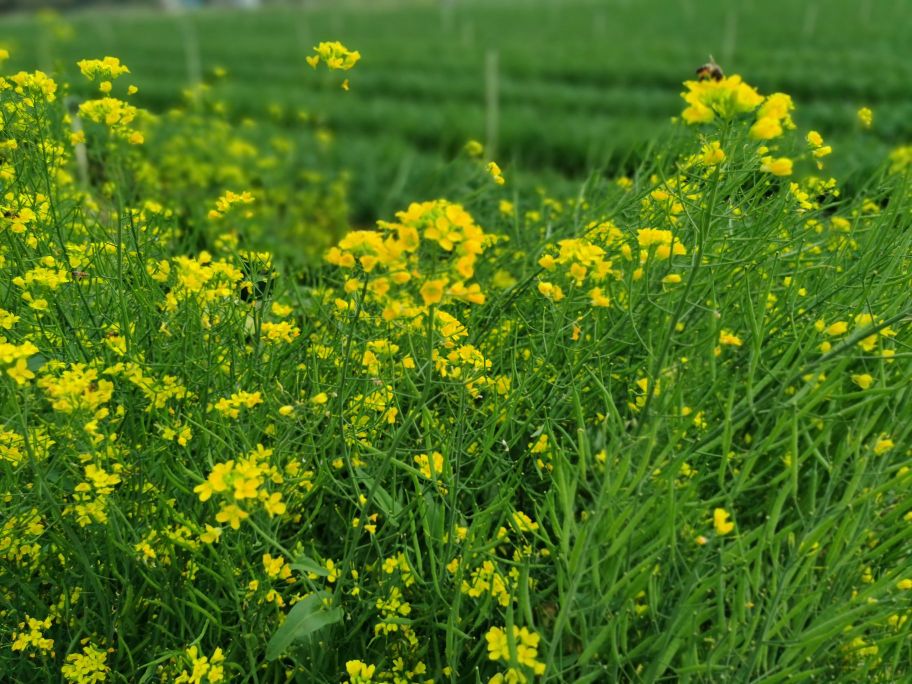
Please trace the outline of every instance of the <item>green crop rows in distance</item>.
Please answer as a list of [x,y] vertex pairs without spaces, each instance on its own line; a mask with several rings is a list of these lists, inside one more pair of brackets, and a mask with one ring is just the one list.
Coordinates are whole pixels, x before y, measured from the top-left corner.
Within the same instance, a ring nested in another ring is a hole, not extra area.
[[[786,91],[798,101],[801,125],[817,128],[836,149],[829,168],[851,184],[851,172],[876,167],[891,146],[912,138],[912,63],[905,56],[907,9],[901,1],[770,2],[620,1],[507,0],[492,2],[309,2],[302,8],[274,8],[259,12],[212,11],[175,15],[144,11],[68,14],[74,36],[62,42],[33,18],[13,17],[0,22],[0,41],[13,49],[13,67],[64,66],[74,72],[76,59],[115,54],[131,67],[140,90],[137,102],[158,111],[178,102],[187,83],[221,65],[230,75],[219,91],[233,116],[264,119],[272,105],[318,112],[337,136],[340,163],[353,171],[353,205],[356,221],[368,221],[402,203],[388,188],[406,181],[413,190],[434,191],[426,179],[471,138],[486,138],[485,65],[488,53],[497,52],[499,83],[498,160],[522,169],[529,183],[547,182],[554,188],[555,176],[575,182],[594,169],[616,176],[632,169],[680,106],[675,91],[711,53],[729,73],[740,72],[763,92]],[[317,41],[337,38],[363,54],[348,94],[309,69],[303,60]],[[876,117],[874,133],[858,141],[854,111],[861,105],[872,106]]]

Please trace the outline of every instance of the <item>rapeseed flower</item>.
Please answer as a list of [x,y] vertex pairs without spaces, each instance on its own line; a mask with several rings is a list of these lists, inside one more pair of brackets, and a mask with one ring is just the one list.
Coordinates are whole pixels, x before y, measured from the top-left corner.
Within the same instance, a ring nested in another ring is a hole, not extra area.
[[496,162],[492,161],[487,164],[486,169],[487,172],[492,178],[496,184],[502,186],[505,184],[505,179],[499,166]]
[[792,174],[793,170],[793,163],[791,159],[785,157],[775,158],[771,156],[764,156],[761,161],[762,163],[760,169],[762,171],[777,176],[788,176]]
[[737,115],[753,111],[763,102],[763,98],[754,88],[743,82],[740,76],[735,75],[718,80],[687,81],[683,84],[688,90],[680,95],[689,106],[682,112],[682,119],[689,124],[710,123],[717,117],[724,119],[731,119]]
[[321,61],[331,70],[341,70],[346,71],[352,69],[361,58],[360,52],[350,50],[341,43],[337,41],[323,41],[313,48],[315,55],[306,57],[306,61],[314,70]]
[[730,521],[731,516],[724,508],[715,508],[713,514],[713,523],[717,534],[721,536],[732,532],[734,528],[734,523]]

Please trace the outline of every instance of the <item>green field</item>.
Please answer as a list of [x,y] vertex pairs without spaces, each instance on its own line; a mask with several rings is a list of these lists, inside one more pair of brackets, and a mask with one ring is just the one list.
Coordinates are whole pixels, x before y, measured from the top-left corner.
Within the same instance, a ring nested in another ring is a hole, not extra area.
[[[0,21],[0,682],[87,684],[661,684],[912,683],[912,65],[906,60],[909,20],[903,2],[361,2],[245,13],[214,10],[177,16],[123,9]],[[730,75],[694,80],[694,71],[711,53]]]
[[[553,188],[564,177],[568,191],[594,169],[613,175],[632,171],[656,139],[666,133],[682,81],[712,54],[728,73],[746,73],[764,92],[787,91],[801,104],[801,124],[819,130],[838,149],[831,168],[841,176],[878,165],[891,144],[912,138],[912,63],[908,58],[908,7],[902,0],[813,2],[783,0],[738,2],[579,0],[558,2],[493,0],[461,2],[313,2],[305,10],[274,10],[254,13],[214,11],[178,16],[130,12],[70,15],[75,36],[63,42],[31,20],[0,21],[0,41],[14,47],[14,66],[62,65],[71,72],[76,59],[114,54],[132,67],[141,90],[139,101],[159,111],[179,101],[182,88],[221,65],[230,77],[218,90],[234,117],[268,119],[270,105],[319,113],[338,136],[341,165],[353,171],[355,216],[364,223],[395,210],[406,199],[439,191],[440,165],[472,137],[487,142],[485,66],[488,52],[497,52],[499,65],[497,158],[516,165],[531,186],[541,181]],[[365,58],[347,99],[337,98],[335,88],[314,75],[304,61],[313,43],[330,37],[358,47]],[[855,136],[854,110],[865,104],[876,110],[877,127],[862,143]]]

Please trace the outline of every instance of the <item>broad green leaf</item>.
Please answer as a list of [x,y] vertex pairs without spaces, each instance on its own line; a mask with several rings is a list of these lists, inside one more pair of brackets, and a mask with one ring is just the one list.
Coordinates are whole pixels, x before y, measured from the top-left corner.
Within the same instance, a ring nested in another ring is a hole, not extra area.
[[323,601],[331,596],[326,592],[317,592],[296,603],[289,612],[285,621],[273,635],[267,644],[266,655],[267,659],[271,661],[283,655],[294,642],[304,638],[331,624],[341,621],[344,612],[339,607],[327,609],[324,605]]
[[297,570],[306,573],[312,573],[321,576],[328,576],[329,572],[328,570],[316,561],[307,556],[301,555],[294,560],[290,565],[293,570]]

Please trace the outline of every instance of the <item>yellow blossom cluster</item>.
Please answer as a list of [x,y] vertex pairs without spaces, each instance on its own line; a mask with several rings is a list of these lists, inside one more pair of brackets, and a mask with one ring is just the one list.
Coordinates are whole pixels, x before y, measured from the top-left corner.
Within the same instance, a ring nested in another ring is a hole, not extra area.
[[311,67],[316,68],[317,64],[321,61],[330,69],[337,70],[349,70],[360,60],[361,56],[360,52],[350,50],[341,43],[337,41],[323,41],[313,48],[316,54],[306,58],[308,63]]
[[682,96],[688,106],[682,113],[683,120],[689,124],[709,123],[717,118],[730,119],[740,114],[752,112],[763,102],[763,97],[751,86],[743,82],[740,76],[734,75],[718,80],[686,81],[684,84],[687,90]]
[[[194,491],[198,494],[200,501],[206,502],[216,494],[221,495],[222,505],[215,517],[217,522],[226,523],[233,529],[238,530],[241,522],[248,518],[253,507],[260,506],[270,517],[283,515],[288,507],[283,501],[281,492],[270,492],[266,486],[268,482],[279,486],[284,480],[283,474],[268,462],[273,452],[259,444],[255,449],[245,456],[215,464],[204,482],[194,487]],[[247,509],[239,506],[238,502]]]
[[502,627],[491,627],[485,635],[489,659],[511,664],[506,673],[496,675],[489,680],[489,684],[523,684],[530,680],[525,672],[530,671],[535,675],[544,674],[546,668],[544,663],[537,660],[540,641],[540,636],[527,628],[514,625],[511,634]]
[[[321,166],[330,135],[317,116],[276,105],[271,127],[240,121],[214,82],[189,89],[186,108],[156,118],[111,95],[111,81],[129,72],[115,57],[79,62],[84,77],[100,83],[101,96],[69,108],[60,93],[82,92],[37,71],[0,78],[0,276],[0,503],[0,618],[11,680],[223,682],[244,674],[262,679],[413,683],[469,679],[496,683],[607,677],[606,643],[627,659],[622,676],[640,677],[663,660],[670,621],[690,601],[707,605],[698,632],[666,665],[710,661],[714,649],[746,643],[731,624],[769,619],[780,607],[748,581],[735,599],[717,594],[747,557],[768,558],[769,542],[808,562],[802,583],[822,581],[865,629],[827,629],[836,646],[820,670],[852,678],[859,658],[871,674],[882,656],[900,664],[912,579],[890,546],[912,520],[906,489],[911,475],[902,400],[908,378],[906,280],[904,177],[912,152],[895,150],[883,186],[846,201],[835,179],[803,173],[832,152],[819,131],[795,133],[794,102],[783,92],[764,97],[737,76],[686,83],[684,121],[706,128],[684,128],[672,155],[569,198],[518,187],[502,198],[503,170],[471,141],[462,156],[472,188],[414,204],[372,227],[349,227],[344,178]],[[347,72],[361,56],[338,43],[321,43],[310,62]],[[862,533],[840,538],[841,566],[818,562],[833,548],[825,518],[848,515]],[[677,564],[718,575],[683,591]],[[761,577],[799,592],[776,567],[760,563]],[[312,129],[299,147],[279,128]],[[836,612],[808,616],[811,633]],[[797,664],[791,641],[773,640]],[[814,492],[827,492],[828,506],[815,508]]]

